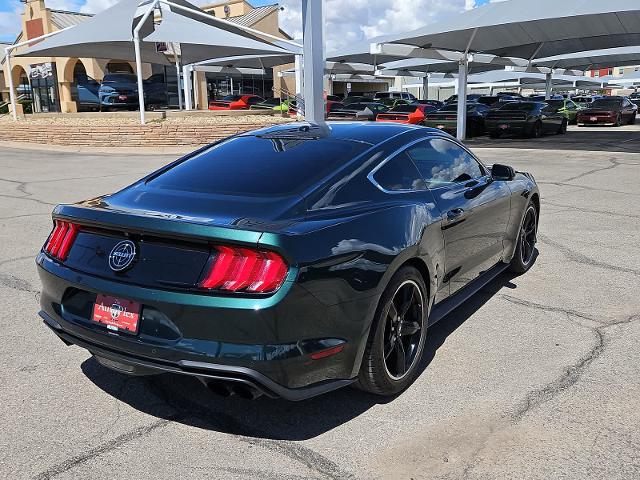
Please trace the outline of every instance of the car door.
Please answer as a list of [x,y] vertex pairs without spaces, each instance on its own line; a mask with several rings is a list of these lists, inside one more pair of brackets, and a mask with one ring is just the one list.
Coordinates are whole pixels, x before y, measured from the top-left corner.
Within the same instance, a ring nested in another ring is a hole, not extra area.
[[417,166],[441,213],[441,227],[445,245],[445,280],[449,285],[449,293],[453,294],[501,260],[503,253],[503,244],[510,216],[511,192],[506,182],[494,181],[489,172],[470,152],[452,140],[442,137],[422,141],[405,151]]
[[563,114],[558,111],[558,109],[550,106],[546,106],[541,109],[540,113],[540,117],[542,122],[543,128],[543,133],[556,133],[560,127],[562,123],[566,118]]

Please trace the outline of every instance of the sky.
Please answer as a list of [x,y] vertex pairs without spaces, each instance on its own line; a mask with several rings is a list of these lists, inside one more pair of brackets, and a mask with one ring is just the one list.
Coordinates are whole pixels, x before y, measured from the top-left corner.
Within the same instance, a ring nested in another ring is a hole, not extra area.
[[[327,50],[331,51],[375,36],[408,31],[486,3],[491,0],[325,0],[325,12]],[[0,0],[0,41],[13,42],[20,28],[20,14],[25,6],[18,0]],[[301,38],[301,0],[279,0],[280,5],[285,9],[280,13],[281,27],[295,38]],[[47,7],[57,9],[96,13],[114,4],[118,0],[45,0]],[[274,4],[278,0],[248,0],[255,6]],[[212,2],[207,0],[190,0],[199,5]]]

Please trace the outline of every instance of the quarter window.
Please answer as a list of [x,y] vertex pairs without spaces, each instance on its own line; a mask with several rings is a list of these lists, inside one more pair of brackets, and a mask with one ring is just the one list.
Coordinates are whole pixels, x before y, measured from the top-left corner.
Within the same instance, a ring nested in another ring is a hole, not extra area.
[[435,188],[461,182],[465,182],[485,176],[485,170],[474,157],[458,145],[450,141],[438,138],[422,142],[406,150],[406,154],[416,166],[424,179],[428,188]]
[[384,164],[374,173],[373,178],[375,182],[385,190],[394,192],[420,190],[426,190],[426,185],[418,170],[409,157],[406,152],[402,152],[391,159]]

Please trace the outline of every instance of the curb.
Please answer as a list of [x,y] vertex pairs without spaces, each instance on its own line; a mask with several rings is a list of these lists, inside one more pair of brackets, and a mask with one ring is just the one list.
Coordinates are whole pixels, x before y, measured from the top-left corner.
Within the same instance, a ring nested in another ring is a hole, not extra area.
[[194,151],[203,145],[177,146],[139,147],[103,147],[81,146],[66,146],[5,141],[0,141],[0,148],[7,148],[24,150],[43,151],[67,153],[100,154],[121,154],[154,155],[163,154],[170,155],[182,155]]

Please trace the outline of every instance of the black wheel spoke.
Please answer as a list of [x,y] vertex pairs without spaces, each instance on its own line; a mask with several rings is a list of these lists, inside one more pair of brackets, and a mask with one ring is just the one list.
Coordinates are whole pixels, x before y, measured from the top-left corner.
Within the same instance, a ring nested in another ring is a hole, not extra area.
[[388,312],[388,317],[392,320],[390,321],[395,321],[398,317],[398,312],[393,300],[390,303],[390,304]]
[[413,303],[415,289],[412,287],[410,288],[405,288],[406,292],[405,293],[405,297],[401,307],[400,308],[400,316],[403,317],[405,316],[411,307]]

